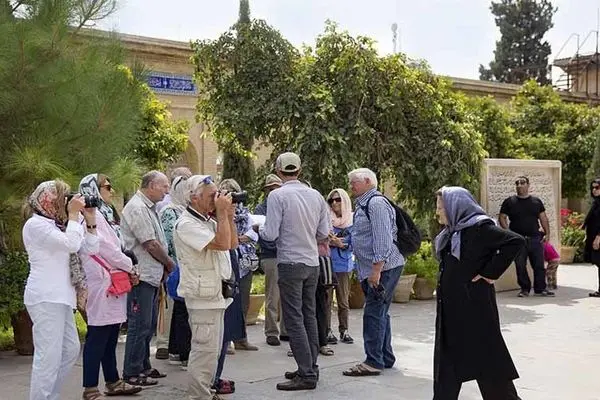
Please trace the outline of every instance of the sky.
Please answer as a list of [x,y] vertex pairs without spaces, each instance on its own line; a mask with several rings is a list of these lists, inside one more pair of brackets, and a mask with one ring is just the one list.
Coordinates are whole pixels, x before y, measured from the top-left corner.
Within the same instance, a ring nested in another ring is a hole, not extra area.
[[[487,0],[254,0],[250,0],[251,17],[264,19],[283,34],[293,45],[314,44],[315,38],[323,31],[325,21],[329,19],[338,23],[341,28],[355,35],[366,35],[376,40],[380,54],[390,54],[393,50],[391,24],[398,23],[398,49],[412,58],[426,60],[436,73],[456,77],[478,79],[479,64],[487,65],[492,59],[496,41],[499,37]],[[130,34],[183,41],[216,38],[233,24],[237,18],[239,0],[120,0],[118,11],[98,27]],[[559,9],[554,17],[554,26],[546,36],[552,47],[553,53],[551,59],[569,57],[575,54],[577,48],[575,34],[579,34],[582,42],[589,32],[597,29],[600,0],[553,0],[553,4]],[[581,53],[594,52],[596,44],[596,38],[594,33],[583,45]]]

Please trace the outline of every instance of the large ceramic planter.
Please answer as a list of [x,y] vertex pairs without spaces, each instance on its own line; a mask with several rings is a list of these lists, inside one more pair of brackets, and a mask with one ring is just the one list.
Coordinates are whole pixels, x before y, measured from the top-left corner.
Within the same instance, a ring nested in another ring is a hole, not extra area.
[[11,324],[13,329],[16,351],[21,355],[33,355],[34,348],[33,344],[32,329],[33,324],[27,311],[23,309],[11,317]]
[[417,279],[417,275],[402,275],[398,283],[394,292],[393,302],[398,303],[405,303],[409,302],[415,280]]
[[561,246],[560,254],[561,260],[559,261],[563,264],[569,264],[573,263],[577,251],[577,247],[563,246]]
[[423,278],[417,277],[414,283],[413,287],[414,295],[415,299],[420,300],[428,300],[433,299],[434,292],[435,288],[427,279]]
[[263,306],[265,302],[265,294],[257,294],[255,295],[250,295],[249,306],[246,321],[246,325],[254,325],[257,323],[258,317]]
[[364,293],[362,289],[361,285],[359,281],[355,279],[351,279],[350,282],[349,301],[349,305],[350,309],[361,309],[364,307],[365,299]]

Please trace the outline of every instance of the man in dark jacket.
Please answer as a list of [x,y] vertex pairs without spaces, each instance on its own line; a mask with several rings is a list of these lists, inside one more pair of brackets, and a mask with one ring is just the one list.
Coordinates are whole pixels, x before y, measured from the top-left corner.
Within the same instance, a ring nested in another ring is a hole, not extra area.
[[[278,283],[277,260],[277,251],[275,242],[270,242],[259,238],[258,242],[260,247],[259,258],[261,267],[265,275],[265,321],[264,328],[267,344],[274,346],[280,346],[280,340],[288,340],[287,333],[283,321],[280,317],[279,328],[277,323],[279,315],[280,305],[280,299]],[[267,198],[270,192],[281,187],[282,183],[281,179],[275,174],[270,174],[265,178],[264,191],[264,201],[255,208],[254,214],[266,216],[267,210]]]

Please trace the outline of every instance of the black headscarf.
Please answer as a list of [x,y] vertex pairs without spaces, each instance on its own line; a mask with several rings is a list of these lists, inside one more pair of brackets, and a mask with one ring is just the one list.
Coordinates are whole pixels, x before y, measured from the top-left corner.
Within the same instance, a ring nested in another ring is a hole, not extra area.
[[600,196],[594,196],[593,185],[600,185],[600,177],[593,179],[590,185],[590,194],[593,200],[591,207],[586,216],[584,223],[584,228],[590,225],[589,223],[593,220],[597,221],[600,216]]

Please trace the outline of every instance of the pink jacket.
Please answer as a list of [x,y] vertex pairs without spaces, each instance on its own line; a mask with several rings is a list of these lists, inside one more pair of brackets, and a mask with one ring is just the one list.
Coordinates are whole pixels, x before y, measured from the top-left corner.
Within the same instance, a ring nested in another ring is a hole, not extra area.
[[[103,267],[90,257],[91,253],[86,253],[83,248],[80,254],[87,278],[88,292],[87,313],[88,325],[95,326],[103,326],[121,323],[125,322],[127,317],[127,295],[117,296],[108,295],[107,291],[111,283],[109,274]],[[97,235],[99,239],[99,252],[94,254],[104,260],[105,264],[114,269],[118,269],[128,272],[132,272],[132,262],[121,250],[121,241],[101,213],[96,210]]]

